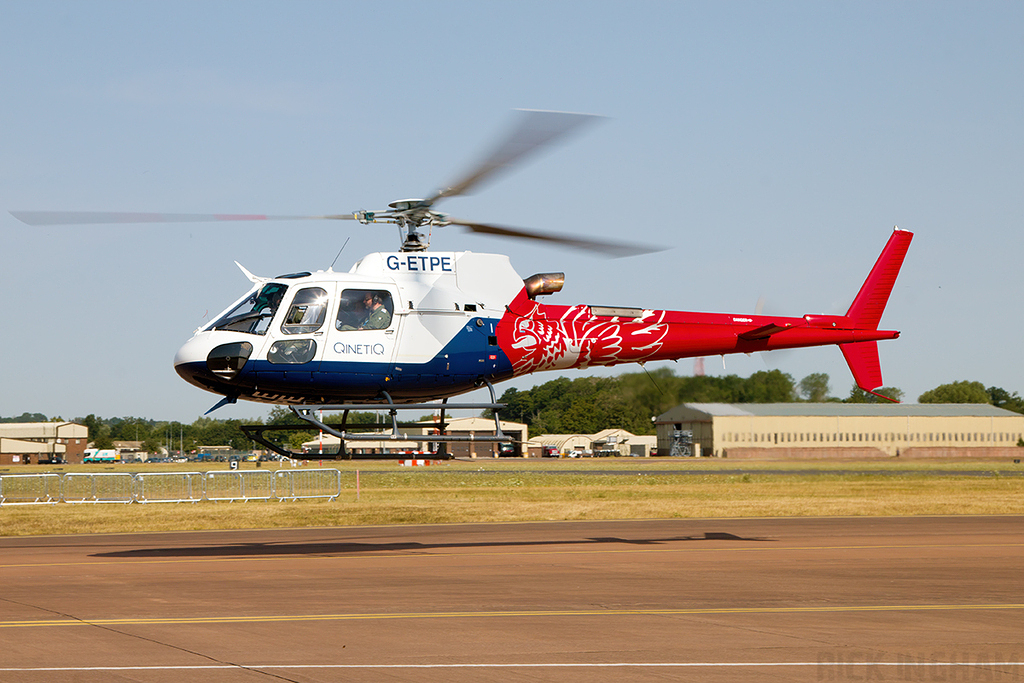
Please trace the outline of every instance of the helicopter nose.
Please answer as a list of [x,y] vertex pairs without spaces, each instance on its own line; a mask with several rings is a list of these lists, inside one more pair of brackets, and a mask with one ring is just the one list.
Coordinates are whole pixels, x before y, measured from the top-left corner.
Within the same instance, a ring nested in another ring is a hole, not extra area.
[[178,375],[191,384],[205,388],[201,380],[209,380],[209,374],[206,367],[206,355],[209,346],[201,343],[194,337],[180,347],[177,351],[174,358],[174,368]]
[[208,390],[218,390],[214,387],[226,381],[229,382],[237,377],[248,360],[253,350],[252,344],[245,341],[239,341],[217,344],[212,343],[204,334],[187,341],[175,354],[174,362],[175,370],[183,379],[192,384]]

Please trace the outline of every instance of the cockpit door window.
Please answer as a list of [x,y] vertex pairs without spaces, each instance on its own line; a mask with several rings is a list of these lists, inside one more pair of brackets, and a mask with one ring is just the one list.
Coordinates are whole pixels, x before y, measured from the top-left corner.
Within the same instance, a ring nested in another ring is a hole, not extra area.
[[314,333],[322,327],[326,317],[328,298],[327,292],[318,286],[299,290],[295,295],[281,325],[282,333],[292,335]]
[[374,330],[387,329],[391,325],[394,309],[393,301],[390,293],[386,290],[362,289],[347,289],[342,292],[336,324],[337,330]]

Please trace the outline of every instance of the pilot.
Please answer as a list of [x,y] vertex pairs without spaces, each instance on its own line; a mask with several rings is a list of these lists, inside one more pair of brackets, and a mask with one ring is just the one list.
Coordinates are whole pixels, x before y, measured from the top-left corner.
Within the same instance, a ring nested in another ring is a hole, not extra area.
[[384,329],[388,327],[391,317],[387,309],[383,305],[382,296],[378,293],[367,292],[364,298],[364,305],[369,313],[359,329]]
[[391,316],[387,309],[383,304],[383,297],[378,293],[368,291],[364,293],[362,302],[365,312],[361,322],[356,326],[344,324],[339,319],[338,329],[343,330],[372,329],[385,329],[390,325]]

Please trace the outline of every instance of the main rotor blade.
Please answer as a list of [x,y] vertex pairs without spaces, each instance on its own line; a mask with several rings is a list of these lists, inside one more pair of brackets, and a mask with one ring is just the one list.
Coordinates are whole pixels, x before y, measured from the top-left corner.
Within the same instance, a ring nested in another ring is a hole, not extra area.
[[542,241],[565,245],[599,253],[612,258],[617,258],[652,253],[665,250],[664,248],[638,244],[630,244],[586,238],[565,234],[536,232],[501,226],[459,220],[449,218],[448,222],[453,225],[458,225],[477,233]]
[[93,224],[181,223],[198,222],[243,221],[313,220],[319,219],[338,220],[356,220],[353,214],[314,216],[265,215],[259,214],[197,214],[163,213],[71,211],[11,211],[10,214],[20,221],[32,226],[57,225]]
[[504,168],[508,167],[533,151],[551,143],[585,123],[602,118],[595,115],[564,112],[529,110],[520,110],[519,123],[496,149],[486,157],[468,174],[459,181],[436,193],[424,201],[429,205],[442,198],[468,194],[473,187]]

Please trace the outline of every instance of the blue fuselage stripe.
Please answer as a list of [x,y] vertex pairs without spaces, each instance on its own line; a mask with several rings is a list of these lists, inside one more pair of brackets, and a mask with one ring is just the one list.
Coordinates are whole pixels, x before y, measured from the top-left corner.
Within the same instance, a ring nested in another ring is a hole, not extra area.
[[357,361],[316,361],[304,364],[273,364],[266,360],[249,360],[235,379],[225,380],[210,373],[204,361],[178,366],[178,373],[197,386],[222,394],[275,403],[332,402],[375,399],[385,390],[396,400],[417,400],[454,396],[476,388],[482,379],[495,382],[510,378],[513,374],[512,363],[487,331],[493,329],[498,320],[483,319],[484,325],[467,324],[438,354],[425,363]]

